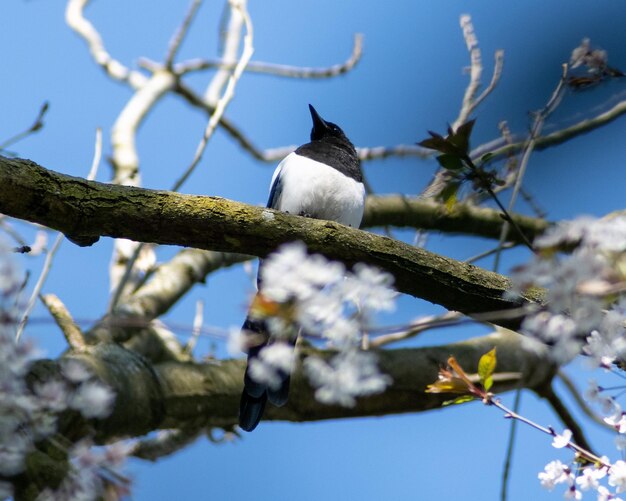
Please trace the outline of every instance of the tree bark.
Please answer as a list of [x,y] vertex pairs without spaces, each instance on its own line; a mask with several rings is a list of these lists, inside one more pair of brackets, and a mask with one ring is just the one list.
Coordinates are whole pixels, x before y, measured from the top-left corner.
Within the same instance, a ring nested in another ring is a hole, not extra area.
[[[365,262],[385,270],[394,276],[397,290],[469,315],[513,309],[525,304],[542,301],[542,291],[533,290],[517,302],[503,297],[510,284],[507,277],[382,236],[346,227],[337,223],[300,217],[215,197],[192,196],[169,192],[100,183],[56,173],[27,160],[0,157],[0,213],[38,223],[60,231],[78,245],[92,245],[102,236],[131,239],[136,241],[185,246],[218,251],[250,254],[264,257],[282,243],[299,240],[307,244],[310,251],[321,253],[350,265]],[[513,328],[519,326],[519,317],[494,320],[498,324]]]
[[[101,344],[79,353],[69,353],[64,356],[81,360],[101,380],[110,386],[116,394],[114,410],[106,419],[90,422],[95,426],[97,440],[103,442],[122,436],[141,436],[157,429],[184,429],[198,427],[233,427],[237,422],[245,360],[214,360],[202,363],[169,361],[153,365],[141,356],[116,344]],[[476,373],[480,356],[495,347],[498,359],[493,391],[498,393],[517,388],[524,388],[539,391],[551,382],[557,367],[551,363],[547,349],[544,345],[529,346],[530,341],[511,331],[502,330],[488,335],[452,344],[433,347],[373,351],[378,356],[380,371],[391,376],[393,382],[384,393],[359,398],[354,408],[318,403],[299,363],[292,379],[289,402],[284,408],[268,406],[263,419],[298,422],[419,412],[441,407],[444,401],[453,399],[454,395],[425,394],[426,386],[436,381],[439,368],[445,365],[449,356],[454,356],[468,373]],[[76,413],[60,421],[59,432],[73,441],[90,432],[86,422],[78,425]],[[59,361],[43,360],[35,363],[31,378],[43,381],[59,369]],[[299,360],[311,355],[330,357],[334,352],[306,347],[299,351]]]

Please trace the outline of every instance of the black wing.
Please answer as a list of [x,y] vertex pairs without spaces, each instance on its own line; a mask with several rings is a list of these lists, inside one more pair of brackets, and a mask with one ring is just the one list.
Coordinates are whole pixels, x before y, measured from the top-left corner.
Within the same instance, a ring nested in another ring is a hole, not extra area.
[[281,177],[283,168],[281,167],[271,187],[268,201],[266,206],[273,209],[277,209],[279,204],[282,193],[283,187]]

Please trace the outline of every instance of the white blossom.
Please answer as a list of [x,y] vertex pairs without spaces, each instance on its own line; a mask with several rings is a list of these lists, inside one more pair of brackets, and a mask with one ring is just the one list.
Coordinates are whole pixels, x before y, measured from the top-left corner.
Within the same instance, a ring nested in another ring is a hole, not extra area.
[[340,263],[330,262],[320,255],[308,256],[306,246],[300,242],[284,245],[276,252],[270,255],[263,263],[260,269],[261,289],[264,295],[270,299],[279,302],[295,299],[304,300],[317,292],[322,287],[340,280],[344,273],[344,267]]
[[76,383],[80,383],[89,379],[92,375],[83,363],[73,359],[62,360],[62,371],[65,378],[71,382]]
[[389,274],[371,266],[362,263],[358,263],[354,266],[353,273],[346,278],[340,285],[340,289],[346,299],[365,311],[369,310],[374,311],[391,311],[395,306],[395,300],[397,293],[392,289],[393,277]]
[[318,357],[310,356],[304,361],[304,369],[311,382],[317,389],[315,393],[316,399],[323,403],[330,404],[337,404],[349,407],[356,405],[356,396],[363,396],[382,392],[392,381],[390,377],[379,372],[374,354],[355,350],[340,353],[328,362]]
[[553,460],[545,466],[544,471],[539,473],[538,477],[542,486],[548,490],[553,490],[556,485],[567,482],[570,486],[573,481],[570,469],[559,460]]
[[566,447],[569,443],[571,439],[572,435],[572,431],[568,429],[565,429],[562,434],[556,434],[551,445],[555,448],[562,448]]
[[619,493],[626,491],[626,461],[618,460],[610,467],[609,472],[609,479],[608,481],[609,485],[616,488],[616,492]]
[[[288,306],[288,315],[267,316],[264,321],[273,338],[293,341],[299,331],[306,335],[325,340],[333,348],[339,350],[336,356],[327,361],[310,357],[305,363],[306,372],[316,389],[316,398],[323,402],[354,406],[356,396],[380,392],[391,382],[389,377],[379,374],[373,355],[359,351],[363,333],[376,312],[392,309],[397,294],[392,287],[393,277],[365,264],[356,264],[350,272],[341,264],[330,261],[320,255],[308,255],[303,243],[291,243],[283,246],[264,260],[260,270],[260,293],[267,299]],[[249,363],[249,376],[257,381],[276,388],[292,369],[294,361],[293,348],[290,343],[276,342],[264,348]]]
[[292,370],[295,358],[293,346],[287,343],[278,342],[265,347],[259,352],[259,356],[251,359],[248,367],[251,378],[258,382],[266,384],[275,389],[279,388],[284,377],[284,374],[290,374]]
[[604,418],[604,421],[609,425],[615,428],[616,431],[621,434],[626,433],[626,414],[623,412],[614,412],[613,414]]
[[64,381],[55,379],[40,383],[34,384],[34,391],[41,406],[53,412],[60,412],[66,409],[69,395],[69,389],[67,385]]
[[575,244],[576,248],[568,254],[560,255],[554,252],[540,253],[527,265],[516,269],[512,277],[513,286],[507,296],[512,297],[533,285],[547,289],[546,303],[541,311],[530,314],[524,319],[522,327],[525,332],[549,344],[556,362],[566,363],[583,350],[595,367],[607,367],[616,359],[626,358],[626,329],[624,325],[626,309],[622,304],[626,304],[626,298],[613,305],[615,285],[619,283],[622,272],[615,268],[619,262],[619,254],[626,250],[626,215],[613,218],[597,219],[585,217],[553,226],[542,236],[534,241],[538,249],[556,249],[564,245],[570,246]]
[[595,379],[591,379],[588,381],[588,385],[583,395],[586,400],[591,403],[600,401],[600,394],[602,390]]
[[115,399],[115,395],[109,387],[97,381],[88,381],[81,384],[75,392],[71,401],[71,407],[79,411],[87,418],[103,418],[109,415],[112,410],[112,406]]
[[63,501],[68,500],[93,501],[102,497],[105,485],[110,489],[117,491],[115,499],[119,499],[127,493],[127,482],[120,473],[120,469],[128,456],[132,451],[132,447],[128,444],[121,442],[116,443],[104,448],[94,448],[92,443],[86,439],[72,446],[69,452],[71,467],[68,474],[56,491],[46,490],[38,497],[38,501]]
[[600,485],[597,489],[597,495],[598,493],[597,501],[623,501],[622,498],[617,497],[604,486]]
[[596,490],[600,487],[599,480],[606,476],[606,470],[603,468],[587,467],[583,469],[582,473],[578,475],[576,479],[576,483],[580,488],[581,490],[586,491],[590,489]]

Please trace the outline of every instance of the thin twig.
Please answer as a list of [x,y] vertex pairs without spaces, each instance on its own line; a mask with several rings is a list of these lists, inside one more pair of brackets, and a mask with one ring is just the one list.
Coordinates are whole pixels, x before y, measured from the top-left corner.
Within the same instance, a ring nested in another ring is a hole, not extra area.
[[471,171],[481,182],[481,188],[483,188],[495,202],[502,212],[502,217],[511,224],[518,234],[525,245],[533,252],[535,252],[532,244],[518,224],[511,216],[509,211],[504,206],[492,188],[489,180],[484,180],[480,170],[476,166],[471,159],[469,155],[465,154],[462,158]]
[[[519,244],[516,242],[505,242],[505,243],[496,247],[483,252],[473,256],[463,261],[463,262],[468,263],[473,263],[479,260],[494,254],[504,249],[509,249],[517,246]],[[492,271],[496,271],[495,269]]]
[[251,20],[245,6],[245,2],[241,0],[230,0],[232,7],[239,12],[243,17],[246,30],[244,37],[244,47],[240,58],[233,72],[230,76],[225,90],[223,94],[216,104],[215,109],[207,125],[202,138],[197,148],[193,159],[191,163],[180,178],[174,184],[172,191],[178,191],[196,167],[202,158],[204,152],[208,143],[223,115],[226,108],[234,96],[235,88],[249,61],[254,51],[253,44],[253,29]]
[[[517,200],[518,195],[521,188],[530,157],[534,149],[536,139],[540,134],[546,119],[556,108],[561,101],[567,78],[567,64],[563,64],[561,77],[549,100],[543,109],[536,114],[535,118],[528,142],[519,165],[513,191],[509,203],[508,210],[512,211]],[[509,221],[505,221],[502,227],[499,242],[499,247],[503,245],[507,237],[509,229]],[[496,252],[494,263],[496,271],[499,264],[500,252]]]
[[499,49],[494,52],[494,67],[491,80],[487,87],[483,91],[473,102],[470,112],[476,109],[480,104],[495,88],[499,81],[501,77],[503,68],[504,60],[504,50]]
[[102,131],[101,127],[96,127],[96,133],[94,149],[94,154],[92,159],[92,163],[87,177],[88,180],[95,180],[101,159],[102,151]]
[[495,88],[501,77],[504,59],[504,50],[497,50],[494,55],[494,67],[490,83],[478,97],[475,97],[482,83],[481,80],[483,70],[482,57],[480,48],[470,16],[464,13],[460,18],[460,24],[470,57],[470,78],[463,98],[462,105],[457,118],[451,126],[454,131],[462,124],[466,122],[471,114],[480,104]]
[[471,20],[470,15],[464,14],[460,16],[460,24],[470,57],[470,79],[466,88],[463,99],[461,108],[458,116],[451,126],[452,130],[456,130],[460,125],[466,122],[473,108],[473,102],[476,94],[481,83],[482,70],[483,70],[481,53]]
[[[362,57],[363,39],[363,34],[355,34],[352,52],[348,59],[344,62],[327,67],[303,67],[256,61],[251,61],[246,68],[246,72],[263,74],[280,77],[302,79],[322,79],[335,77],[350,71],[355,67]],[[204,70],[213,68],[231,70],[235,69],[236,63],[222,60],[213,60],[195,59],[175,64],[172,71],[179,76],[191,72]],[[159,64],[144,58],[139,61],[139,65],[153,71],[159,68]]]
[[190,27],[192,22],[195,17],[200,6],[201,6],[202,0],[193,0],[182,23],[172,38],[169,45],[165,60],[165,67],[171,70],[177,53]]
[[192,335],[183,349],[183,352],[187,354],[191,354],[196,345],[200,335],[202,331],[203,320],[204,316],[204,302],[201,300],[197,300],[196,305],[196,310],[193,322]]
[[411,327],[403,331],[395,332],[377,337],[372,339],[369,338],[369,348],[379,348],[385,345],[414,337],[427,330],[456,324],[463,315],[461,313],[453,311],[449,311],[441,315],[427,316],[411,323]]
[[32,125],[25,130],[11,137],[0,144],[0,151],[5,150],[9,146],[38,131],[42,128],[44,124],[43,120],[49,108],[49,104],[46,100],[42,105],[39,110],[38,114],[35,120]]
[[[496,407],[505,413],[505,417],[518,420],[539,431],[555,438],[556,434],[553,429],[542,426],[504,406],[498,398],[491,398],[487,403]],[[571,441],[570,441],[564,446],[576,452],[589,461],[607,468],[611,467],[611,463],[608,463],[591,451],[591,450]]]
[[539,394],[547,400],[550,405],[567,429],[573,432],[572,433],[573,438],[577,444],[588,451],[593,451],[587,440],[583,430],[576,419],[555,392],[551,385],[540,389]]
[[[220,22],[219,43],[218,49],[220,53],[220,58],[226,62],[237,62],[239,59],[240,48],[242,40],[242,34],[244,27],[244,19],[240,10],[236,8],[232,0],[227,0]],[[204,100],[208,103],[215,106],[220,97],[223,93],[224,89],[234,70],[220,69],[214,75],[204,93]],[[248,0],[243,0],[244,5]]]
[[64,238],[62,233],[59,232],[52,246],[48,252],[44,261],[43,267],[26,307],[18,326],[16,333],[16,342],[19,342],[20,339],[36,301],[45,282],[51,268],[53,258]]

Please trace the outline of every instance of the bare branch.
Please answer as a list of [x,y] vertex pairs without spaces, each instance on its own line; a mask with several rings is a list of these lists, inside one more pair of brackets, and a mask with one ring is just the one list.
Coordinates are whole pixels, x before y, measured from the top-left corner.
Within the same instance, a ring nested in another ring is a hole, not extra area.
[[[562,75],[557,85],[544,108],[540,111],[536,113],[534,122],[530,132],[530,136],[525,149],[515,177],[515,183],[508,207],[508,211],[512,211],[517,199],[523,180],[529,160],[535,146],[536,139],[540,134],[546,119],[556,108],[561,101],[567,78],[567,64],[562,65]],[[501,230],[499,241],[500,248],[506,241],[510,226],[509,221],[504,221]],[[494,269],[497,270],[499,264],[500,252],[497,251],[494,264]]]
[[53,259],[60,245],[64,238],[63,234],[59,232],[52,246],[46,255],[42,269],[28,302],[17,329],[16,334],[16,342],[19,342],[24,329],[29,319],[30,314],[45,282],[51,268]]
[[[244,20],[243,11],[236,7],[236,2],[232,0],[228,0],[225,9],[224,16],[229,16],[222,19],[228,19],[228,26],[225,31],[225,35],[221,42],[220,46],[222,53],[221,55],[223,60],[228,63],[233,63],[238,60],[239,47],[242,39],[242,31],[244,27]],[[204,100],[211,105],[215,106],[226,85],[231,76],[231,72],[227,69],[220,69],[213,77],[204,94]],[[243,7],[246,8],[245,3],[248,0],[243,0]]]
[[[201,426],[230,428],[236,423],[245,364],[245,360],[223,360],[218,363],[167,362],[151,365],[142,357],[115,344],[101,344],[83,353],[67,355],[79,359],[95,374],[114,390],[117,396],[113,413],[98,425],[98,438],[103,441],[112,436],[140,436],[156,429],[196,429]],[[456,343],[434,347],[391,350],[375,350],[381,371],[393,379],[392,385],[383,393],[359,399],[354,407],[348,408],[321,404],[314,399],[314,390],[308,383],[298,365],[292,379],[289,404],[282,408],[272,407],[267,409],[265,419],[296,422],[425,411],[441,407],[446,396],[421,393],[436,377],[439,368],[451,354],[464,366],[475,367],[483,354],[496,346],[498,353],[498,372],[516,375],[507,378],[494,377],[494,391],[499,393],[520,387],[539,390],[550,384],[555,370],[545,349],[529,349],[522,336],[509,332],[493,334]],[[305,348],[300,351],[300,359],[312,355],[326,357],[333,353]],[[45,361],[34,364],[33,371],[36,375],[39,370],[47,371],[58,362]]]
[[246,28],[246,33],[244,37],[244,47],[240,58],[234,70],[228,79],[225,91],[218,101],[207,125],[202,138],[191,163],[182,175],[173,186],[172,191],[178,191],[193,171],[201,159],[207,145],[222,117],[226,108],[234,96],[235,88],[249,61],[254,51],[253,44],[253,29],[251,20],[245,6],[245,0],[229,0],[232,6],[233,11],[237,11],[242,18]]
[[481,53],[471,20],[469,15],[465,14],[460,16],[460,24],[470,57],[470,79],[464,95],[461,109],[457,118],[451,126],[454,131],[462,124],[466,122],[473,108],[473,104],[475,96],[481,83],[482,70],[483,70]]
[[[366,207],[362,227],[394,226],[401,227],[408,227],[452,233],[468,234],[497,239],[500,234],[503,221],[500,211],[494,209],[479,207],[473,205],[460,203],[449,209],[443,204],[427,199],[415,197],[406,197],[399,195],[369,196],[366,201]],[[528,237],[533,238],[541,234],[549,227],[550,223],[542,219],[514,214],[512,218]],[[513,233],[509,238],[516,243],[521,243],[521,237]]]
[[82,37],[87,44],[94,62],[101,67],[112,79],[127,83],[134,88],[139,88],[145,83],[146,77],[142,74],[136,71],[129,69],[120,62],[112,57],[107,51],[100,35],[93,25],[84,17],[83,11],[90,0],[69,0],[66,9],[66,21],[69,27]]
[[[626,99],[616,104],[608,110],[597,115],[591,118],[582,120],[571,126],[559,130],[543,136],[538,136],[535,141],[534,149],[538,151],[551,147],[559,145],[577,136],[599,128],[610,123],[626,113]],[[527,143],[525,139],[511,144],[503,144],[503,139],[498,139],[487,142],[475,148],[471,154],[471,158],[479,158],[483,155],[488,152],[492,153],[492,160],[494,161],[522,151]]]
[[567,407],[560,398],[554,391],[552,385],[545,385],[538,391],[539,395],[546,399],[565,427],[572,431],[573,439],[576,444],[589,451],[594,452],[587,440],[583,430],[578,421],[571,413]]
[[466,44],[467,49],[470,55],[470,79],[464,95],[461,109],[457,118],[451,126],[454,131],[462,124],[466,122],[471,114],[478,106],[493,90],[499,81],[502,71],[504,56],[504,50],[497,50],[494,55],[494,68],[491,80],[487,88],[476,98],[476,95],[482,83],[481,80],[483,68],[481,52],[471,19],[469,15],[465,14],[460,17],[460,24]]
[[0,144],[0,151],[5,150],[9,146],[40,130],[44,124],[43,120],[49,108],[49,104],[46,100],[42,105],[35,120],[32,125],[25,130],[11,137]]
[[202,300],[196,300],[196,311],[194,317],[193,324],[192,335],[188,341],[184,348],[184,353],[191,354],[196,345],[201,332],[202,327],[204,319],[204,304]]
[[462,316],[459,312],[450,311],[441,315],[424,317],[412,323],[411,327],[403,331],[383,335],[370,340],[369,345],[370,348],[378,348],[391,343],[412,338],[425,331],[430,329],[453,325]]
[[195,17],[200,6],[201,6],[202,0],[193,0],[185,17],[181,25],[177,30],[170,42],[165,59],[165,67],[171,70],[176,55],[189,29],[191,24]]
[[[358,63],[362,57],[363,43],[363,34],[355,34],[352,53],[345,62],[322,68],[293,66],[257,61],[251,61],[246,68],[246,72],[263,74],[281,77],[301,79],[322,79],[335,77],[351,71]],[[173,70],[178,76],[189,72],[198,71],[214,68],[230,70],[234,69],[236,63],[219,60],[210,60],[196,59],[179,63],[174,66]],[[151,70],[158,68],[158,64],[143,58],[139,64]]]
[[504,51],[501,49],[495,51],[494,56],[494,67],[491,80],[489,84],[479,96],[474,100],[473,104],[472,111],[493,91],[501,78],[504,61]]
[[79,352],[86,350],[86,344],[82,333],[79,327],[77,326],[68,310],[59,298],[55,294],[39,295],[42,302],[47,308],[61,330],[71,349]]
[[137,317],[149,321],[164,314],[197,283],[204,281],[207,275],[216,270],[250,259],[249,255],[226,253],[195,249],[184,249],[168,262],[162,265],[151,275],[150,279],[131,295],[124,299],[115,311],[116,315]]
[[[246,30],[242,54],[233,73],[229,76],[225,91],[218,101],[206,127],[202,138],[197,148],[192,161],[183,174],[174,184],[171,191],[178,191],[194,170],[201,160],[207,145],[224,113],[225,109],[233,98],[236,85],[253,53],[253,30],[252,23],[245,6],[245,0],[229,0],[233,10],[237,11],[243,20]],[[125,271],[116,287],[109,305],[109,312],[113,311],[118,302],[131,275],[135,262],[144,248],[143,244],[139,244],[131,256],[125,264]],[[166,73],[169,77],[174,78],[170,73]]]

